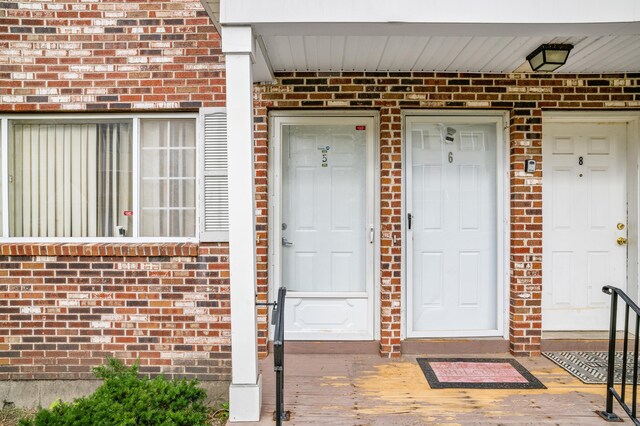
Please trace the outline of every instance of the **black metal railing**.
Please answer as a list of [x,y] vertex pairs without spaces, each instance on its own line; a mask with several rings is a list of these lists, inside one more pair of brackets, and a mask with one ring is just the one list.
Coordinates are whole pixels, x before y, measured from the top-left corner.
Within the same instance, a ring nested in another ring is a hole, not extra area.
[[[599,415],[607,421],[623,421],[613,411],[613,399],[615,398],[635,425],[640,425],[636,412],[638,375],[638,357],[640,322],[640,308],[620,289],[610,286],[604,286],[601,291],[611,295],[611,309],[608,351],[607,388],[606,399],[606,406],[604,411],[598,411]],[[614,381],[617,335],[618,300],[620,299],[624,302],[624,332],[621,373],[621,381],[620,392],[616,391]],[[631,407],[628,403],[626,391],[628,386],[627,382],[629,333],[629,323],[630,309],[635,316],[635,322],[632,377],[631,390]]]
[[272,313],[272,322],[275,326],[273,345],[274,357],[274,369],[276,377],[276,404],[274,416],[276,425],[280,426],[282,421],[288,421],[290,416],[289,412],[285,411],[284,406],[284,345],[285,341],[284,336],[284,314],[286,291],[286,287],[280,287],[277,300]]

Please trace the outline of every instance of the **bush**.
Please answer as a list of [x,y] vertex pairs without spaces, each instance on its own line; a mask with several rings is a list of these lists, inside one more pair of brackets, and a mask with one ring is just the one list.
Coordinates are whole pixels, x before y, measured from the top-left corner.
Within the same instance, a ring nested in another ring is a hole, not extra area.
[[203,403],[206,396],[205,391],[197,387],[197,381],[177,380],[168,380],[161,376],[151,379],[138,377],[138,363],[129,368],[116,359],[109,359],[108,364],[94,369],[94,374],[105,381],[92,395],[76,400],[72,403],[60,403],[53,405],[50,410],[41,409],[33,420],[21,420],[20,426],[135,426],[155,425],[196,426],[206,426],[207,410]]

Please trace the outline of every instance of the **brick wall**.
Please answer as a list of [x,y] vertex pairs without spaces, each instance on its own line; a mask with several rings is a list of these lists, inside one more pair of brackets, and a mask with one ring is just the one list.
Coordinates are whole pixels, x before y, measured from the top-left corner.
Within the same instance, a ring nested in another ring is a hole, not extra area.
[[0,111],[37,111],[174,110],[193,109],[205,106],[220,106],[224,104],[224,64],[220,49],[220,38],[198,0],[112,0],[106,1],[84,0],[27,0],[23,1],[0,1]]
[[[229,380],[230,374],[228,244],[199,245],[58,245],[0,244],[0,379],[91,378],[91,367],[104,362],[105,356],[116,356],[130,363],[139,358],[143,372],[197,377],[203,380]],[[198,0],[44,0],[0,1],[0,112],[197,111],[199,107],[225,106],[224,58],[220,51],[220,38]]]
[[85,245],[4,245],[0,246],[0,379],[91,379],[91,367],[102,364],[107,356],[116,357],[130,363],[139,358],[142,372],[152,374],[164,373],[168,377],[180,376],[197,377],[202,380],[228,380],[230,365],[230,325],[228,247],[222,245],[166,244],[130,245],[99,244]]
[[[539,354],[541,330],[542,240],[542,174],[541,139],[543,110],[614,109],[640,109],[640,74],[585,75],[553,74],[499,74],[360,72],[328,73],[279,73],[276,84],[257,86],[256,121],[261,130],[257,135],[257,147],[265,157],[256,163],[258,176],[266,176],[267,114],[270,109],[328,108],[339,109],[374,109],[380,112],[381,228],[381,325],[380,351],[383,355],[393,357],[400,355],[401,293],[401,269],[402,127],[401,111],[405,109],[501,109],[509,112],[510,153],[511,233],[509,332],[512,352],[517,355]],[[536,174],[524,174],[522,161],[527,158],[535,158],[539,164]],[[267,194],[265,185],[258,187],[258,199],[263,201],[265,213]],[[266,235],[261,243],[266,254]],[[258,223],[267,223],[263,215]]]

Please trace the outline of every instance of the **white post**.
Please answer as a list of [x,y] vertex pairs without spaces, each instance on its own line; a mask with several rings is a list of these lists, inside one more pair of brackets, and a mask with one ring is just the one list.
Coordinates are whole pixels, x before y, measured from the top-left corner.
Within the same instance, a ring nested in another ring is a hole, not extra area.
[[232,369],[232,383],[230,387],[230,421],[259,421],[261,406],[261,376],[258,371],[256,291],[254,192],[252,61],[254,42],[251,27],[222,27],[222,49],[225,54],[226,64],[228,158],[229,193],[229,239]]

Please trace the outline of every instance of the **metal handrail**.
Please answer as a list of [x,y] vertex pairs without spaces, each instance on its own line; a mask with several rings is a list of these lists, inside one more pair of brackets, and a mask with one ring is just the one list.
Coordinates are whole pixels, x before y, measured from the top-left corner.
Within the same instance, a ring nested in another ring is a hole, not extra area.
[[[605,420],[619,422],[623,420],[613,412],[613,399],[615,398],[634,424],[640,426],[640,422],[637,417],[636,407],[637,397],[638,371],[638,357],[640,322],[640,307],[627,296],[621,289],[611,286],[604,286],[601,291],[612,296],[611,307],[609,337],[608,356],[606,406],[604,411],[598,411],[598,414]],[[620,392],[615,389],[614,378],[616,342],[618,297],[625,303],[625,318],[623,348],[622,376]],[[633,361],[632,400],[631,407],[626,403],[627,369],[629,322],[629,318],[630,308],[636,315],[635,327]]]
[[281,287],[278,291],[278,297],[272,313],[272,322],[275,326],[273,345],[274,351],[274,369],[276,377],[276,405],[274,414],[276,425],[280,426],[282,421],[289,421],[290,413],[284,410],[284,341],[284,316],[286,292],[286,287]]

